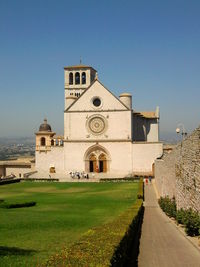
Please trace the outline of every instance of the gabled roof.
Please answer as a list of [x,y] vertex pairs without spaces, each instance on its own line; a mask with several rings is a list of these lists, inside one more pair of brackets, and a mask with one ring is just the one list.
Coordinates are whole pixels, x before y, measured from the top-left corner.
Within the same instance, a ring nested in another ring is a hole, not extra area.
[[85,93],[89,91],[88,90],[92,87],[95,82],[97,82],[102,85],[102,87],[106,90],[119,102],[128,110],[129,110],[125,104],[118,98],[108,89],[97,79],[96,78],[86,90],[85,88],[85,91],[80,95],[81,96],[77,98],[65,111],[65,112],[69,110],[78,100],[79,102],[80,97],[81,99]]

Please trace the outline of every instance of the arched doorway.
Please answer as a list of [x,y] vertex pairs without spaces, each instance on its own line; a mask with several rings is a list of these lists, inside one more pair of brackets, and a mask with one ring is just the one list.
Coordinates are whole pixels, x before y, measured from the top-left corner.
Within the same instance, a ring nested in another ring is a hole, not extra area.
[[85,165],[85,171],[88,173],[94,172],[99,173],[105,173],[109,171],[110,159],[110,157],[107,150],[99,145],[97,145],[90,147],[86,152],[84,157]]
[[89,172],[96,172],[97,170],[97,160],[95,154],[92,153],[89,157]]

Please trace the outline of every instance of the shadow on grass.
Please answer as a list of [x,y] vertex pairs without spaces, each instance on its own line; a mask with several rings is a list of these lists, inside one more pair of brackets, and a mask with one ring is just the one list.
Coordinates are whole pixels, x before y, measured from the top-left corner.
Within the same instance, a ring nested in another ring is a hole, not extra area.
[[8,256],[17,255],[22,256],[31,255],[37,252],[35,251],[37,250],[31,250],[25,249],[14,247],[12,247],[0,246],[0,257],[3,256]]

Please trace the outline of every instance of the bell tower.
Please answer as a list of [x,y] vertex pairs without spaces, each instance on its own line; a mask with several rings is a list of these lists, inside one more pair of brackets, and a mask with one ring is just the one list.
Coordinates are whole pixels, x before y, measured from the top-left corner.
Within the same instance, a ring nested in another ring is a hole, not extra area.
[[40,125],[39,130],[39,131],[35,133],[36,137],[36,151],[42,152],[46,152],[51,150],[52,143],[53,139],[53,137],[55,134],[55,132],[52,132],[51,126],[47,123],[47,119],[44,119],[44,122]]
[[80,65],[64,67],[64,77],[65,85],[64,83],[65,89],[65,110],[86,90],[91,84],[95,79],[97,72],[95,69],[89,66],[84,65]]

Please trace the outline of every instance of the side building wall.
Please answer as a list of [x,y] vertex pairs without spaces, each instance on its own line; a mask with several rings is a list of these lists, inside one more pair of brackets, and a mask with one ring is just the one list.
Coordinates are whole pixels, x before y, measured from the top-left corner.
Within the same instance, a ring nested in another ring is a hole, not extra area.
[[183,141],[169,154],[164,156],[161,160],[157,160],[155,163],[155,179],[157,188],[160,196],[164,196],[175,197],[177,204],[178,209],[182,208],[186,209],[191,208],[200,212],[200,152],[200,126],[189,136]]
[[156,159],[162,156],[163,150],[163,144],[159,142],[155,142],[150,143],[146,142],[137,142],[132,144],[132,148],[133,158],[132,156],[133,162],[132,161],[133,169],[133,174],[141,174],[154,175],[153,170],[154,169],[153,165]]
[[[99,142],[98,145],[106,150],[109,157],[108,162],[108,174],[113,175],[113,177],[118,176],[124,177],[129,176],[136,174],[142,174],[153,175],[153,166],[155,159],[161,156],[163,152],[163,147],[162,143],[143,143],[121,142]],[[65,149],[65,170],[68,174],[71,171],[85,171],[87,172],[84,159],[87,151],[92,147],[96,145],[96,142],[93,143],[89,142],[82,143],[76,142],[66,142],[64,147]],[[79,153],[76,152],[79,151]]]
[[50,168],[54,166],[56,171],[57,172],[59,173],[64,171],[64,147],[62,146],[57,146],[55,147],[51,147],[51,151],[45,151],[39,152],[41,151],[36,151],[35,155],[36,161],[36,170],[41,170],[47,172],[49,172]]
[[108,157],[108,166],[107,173],[111,175],[115,175],[123,177],[127,175],[131,175],[132,171],[132,149],[131,142],[98,142],[98,146],[96,142],[65,142],[64,148],[65,150],[65,170],[68,174],[71,171],[87,171],[85,159],[87,153],[92,147],[99,146],[99,149],[103,148],[105,150]]

